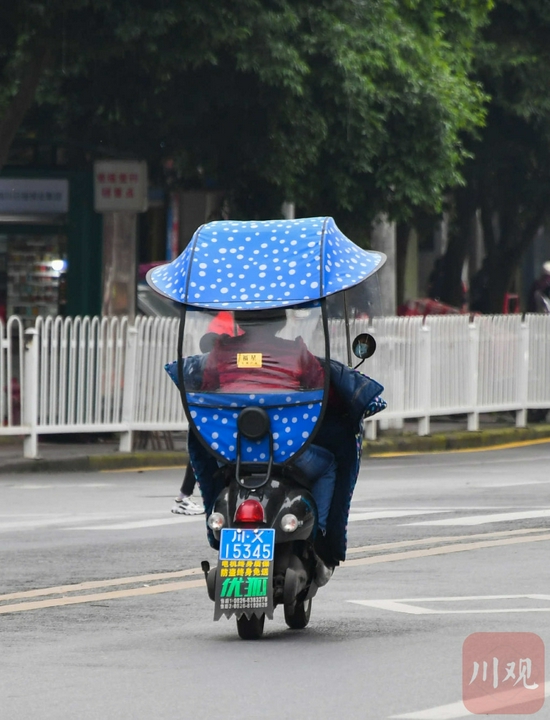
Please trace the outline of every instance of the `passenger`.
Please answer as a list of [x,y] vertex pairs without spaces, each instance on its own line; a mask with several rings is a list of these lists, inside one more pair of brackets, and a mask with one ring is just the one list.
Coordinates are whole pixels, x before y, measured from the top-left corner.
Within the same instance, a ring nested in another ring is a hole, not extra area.
[[[235,319],[245,333],[236,337],[222,337],[216,340],[205,364],[201,391],[221,390],[225,393],[248,393],[256,391],[268,392],[320,388],[324,387],[325,377],[322,365],[308,349],[300,336],[295,340],[284,339],[275,335],[286,326],[286,311],[282,308],[265,310],[235,311]],[[317,505],[319,529],[324,536],[336,479],[336,462],[332,452],[312,443],[292,462],[312,485],[312,493]],[[251,367],[242,357],[256,356],[256,360]]]
[[237,324],[232,312],[228,311],[219,311],[211,321],[208,326],[206,334],[201,338],[199,344],[201,352],[205,353],[210,352],[215,343],[216,339],[221,336],[229,336],[242,335],[243,331]]
[[[275,335],[286,326],[286,312],[283,307],[269,310],[235,312],[235,319],[244,333],[236,337],[223,336],[215,341],[204,368],[202,390],[220,389],[224,392],[250,392],[252,388],[264,391],[277,391],[319,388],[324,388],[324,371],[319,361],[310,353],[301,337],[294,340],[284,339]],[[261,365],[256,368],[239,362],[239,355],[261,354]]]

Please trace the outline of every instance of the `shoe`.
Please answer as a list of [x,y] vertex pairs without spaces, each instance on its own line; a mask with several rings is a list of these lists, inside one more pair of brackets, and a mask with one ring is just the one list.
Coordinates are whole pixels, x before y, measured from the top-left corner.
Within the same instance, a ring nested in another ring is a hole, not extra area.
[[332,551],[326,540],[326,534],[320,531],[317,534],[314,544],[314,552],[317,559],[321,561],[330,568],[333,568],[339,564],[339,561],[335,559]]
[[322,587],[327,584],[331,577],[334,571],[334,567],[326,565],[320,558],[316,558],[316,563],[314,576],[314,580],[317,586]]
[[176,499],[175,503],[171,510],[171,512],[175,514],[190,515],[199,515],[204,513],[204,508],[197,504],[190,497],[186,497],[181,499]]
[[314,546],[313,554],[315,561],[314,580],[319,588],[327,584],[333,574],[335,565],[338,563],[332,559],[332,555],[329,551],[326,540],[326,536],[323,531],[319,531],[316,538]]

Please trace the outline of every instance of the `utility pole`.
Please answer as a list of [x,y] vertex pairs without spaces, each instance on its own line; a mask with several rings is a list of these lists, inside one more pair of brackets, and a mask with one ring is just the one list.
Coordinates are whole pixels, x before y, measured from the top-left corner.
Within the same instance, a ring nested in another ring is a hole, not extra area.
[[290,201],[286,201],[282,203],[281,211],[284,219],[295,219],[295,203]]
[[136,309],[137,257],[137,214],[147,210],[147,166],[145,162],[108,160],[95,162],[94,167],[94,182],[95,210],[103,215],[103,269],[102,292],[102,316],[128,316],[133,323]]

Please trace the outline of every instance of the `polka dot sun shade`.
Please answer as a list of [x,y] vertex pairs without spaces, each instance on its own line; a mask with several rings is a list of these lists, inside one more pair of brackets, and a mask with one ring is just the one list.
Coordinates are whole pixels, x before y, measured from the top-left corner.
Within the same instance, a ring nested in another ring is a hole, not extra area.
[[291,220],[248,221],[216,221],[201,226],[180,256],[170,263],[152,268],[147,275],[147,282],[158,292],[171,299],[184,304],[213,309],[265,309],[309,302],[354,286],[376,271],[386,260],[382,253],[364,250],[351,241],[340,231],[331,217],[316,217]]
[[[228,461],[235,462],[237,454],[237,419],[240,412],[244,407],[256,406],[264,408],[269,417],[273,441],[273,461],[281,464],[289,460],[305,443],[313,431],[321,412],[323,394],[323,390],[314,390],[286,393],[227,394],[189,393],[187,397],[190,414],[196,430],[211,449]],[[242,462],[265,462],[269,459],[269,444],[267,436],[258,441],[242,440],[240,448]]]

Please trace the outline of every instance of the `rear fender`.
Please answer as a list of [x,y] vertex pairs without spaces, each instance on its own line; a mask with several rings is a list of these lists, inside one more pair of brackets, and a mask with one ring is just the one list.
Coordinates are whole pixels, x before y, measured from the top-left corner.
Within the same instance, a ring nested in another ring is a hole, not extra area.
[[[268,483],[261,488],[254,490],[243,488],[234,481],[224,488],[216,500],[213,510],[222,514],[226,521],[224,527],[229,528],[239,527],[239,523],[234,521],[236,510],[245,499],[254,498],[261,503],[264,510],[265,523],[262,527],[275,528],[275,544],[285,543],[297,540],[309,540],[314,538],[317,518],[317,511],[312,495],[304,488],[287,480],[281,480],[275,477],[270,479]],[[280,524],[283,516],[290,513],[295,515],[298,520],[298,528],[294,531],[289,533],[282,530]],[[220,531],[214,533],[214,537],[219,541]]]

